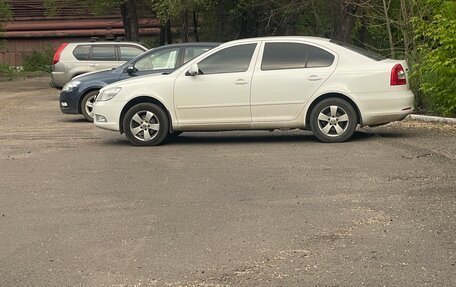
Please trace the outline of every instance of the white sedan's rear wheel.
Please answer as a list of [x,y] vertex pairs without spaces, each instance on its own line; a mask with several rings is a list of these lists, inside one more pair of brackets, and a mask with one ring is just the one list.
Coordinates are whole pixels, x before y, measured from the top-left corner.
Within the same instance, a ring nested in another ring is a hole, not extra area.
[[168,134],[169,127],[168,118],[164,110],[157,105],[150,103],[142,103],[134,106],[128,110],[124,118],[123,127],[125,134],[128,139],[132,144],[142,146],[153,146],[161,144]]
[[351,104],[342,99],[336,98],[330,98],[323,100],[316,105],[311,112],[310,119],[310,127],[314,134],[320,141],[333,143],[346,141],[354,134],[358,121],[356,112]]

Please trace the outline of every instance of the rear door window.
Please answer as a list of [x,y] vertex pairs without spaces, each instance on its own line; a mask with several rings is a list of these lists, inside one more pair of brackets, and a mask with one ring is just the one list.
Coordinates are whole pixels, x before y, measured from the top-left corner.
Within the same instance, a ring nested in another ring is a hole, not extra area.
[[305,68],[307,60],[309,50],[309,46],[305,44],[295,43],[266,43],[264,49],[262,62],[261,69],[265,71],[269,70],[292,69]]
[[322,49],[312,46],[310,46],[308,59],[307,64],[307,68],[329,67],[333,64],[335,57],[330,53]]
[[76,47],[73,52],[74,57],[79,60],[89,60],[89,58],[91,47],[90,45],[80,45]]
[[92,51],[91,60],[100,61],[116,61],[116,57],[115,46],[113,45],[97,45],[93,46]]

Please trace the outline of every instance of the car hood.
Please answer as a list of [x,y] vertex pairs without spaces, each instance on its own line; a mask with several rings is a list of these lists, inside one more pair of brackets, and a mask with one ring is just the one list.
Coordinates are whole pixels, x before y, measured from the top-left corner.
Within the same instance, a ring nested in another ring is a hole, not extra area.
[[86,73],[81,75],[74,78],[74,80],[83,81],[81,82],[94,81],[104,81],[113,77],[119,77],[119,72],[115,69],[104,69],[106,70],[102,70]]
[[116,87],[120,87],[125,88],[129,86],[132,86],[140,84],[144,84],[146,80],[148,84],[152,84],[159,81],[163,79],[168,79],[170,76],[170,74],[164,74],[158,73],[156,74],[152,74],[143,76],[139,76],[119,81],[108,85],[103,88],[100,92],[107,89]]

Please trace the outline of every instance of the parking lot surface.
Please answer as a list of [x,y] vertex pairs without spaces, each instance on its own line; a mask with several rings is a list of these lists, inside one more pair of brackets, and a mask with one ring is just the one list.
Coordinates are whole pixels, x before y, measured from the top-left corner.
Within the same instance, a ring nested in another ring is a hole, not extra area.
[[162,146],[141,148],[131,146],[121,134],[96,128],[78,115],[63,115],[58,108],[58,91],[48,87],[49,78],[37,78],[0,84],[0,286],[427,286],[455,286],[456,272],[456,126],[407,121],[376,128],[364,128],[356,133],[352,141],[340,144],[321,144],[307,131],[186,133]]

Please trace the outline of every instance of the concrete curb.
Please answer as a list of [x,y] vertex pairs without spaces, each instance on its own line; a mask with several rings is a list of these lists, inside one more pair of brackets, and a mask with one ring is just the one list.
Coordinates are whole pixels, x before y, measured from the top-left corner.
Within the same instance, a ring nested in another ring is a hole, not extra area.
[[456,118],[449,118],[433,116],[420,115],[412,114],[408,116],[409,119],[418,121],[433,122],[437,122],[451,124],[456,124]]

